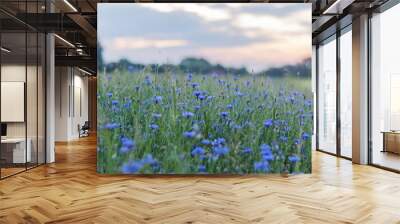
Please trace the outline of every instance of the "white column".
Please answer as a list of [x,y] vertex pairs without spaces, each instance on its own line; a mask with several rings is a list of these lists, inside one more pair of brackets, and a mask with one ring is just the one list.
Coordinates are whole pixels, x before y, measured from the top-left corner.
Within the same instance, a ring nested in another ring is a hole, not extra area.
[[[55,162],[55,146],[54,142],[55,142],[54,138],[55,134],[55,38],[53,33],[46,34],[46,163],[51,163]],[[46,1],[46,12],[50,13],[55,11],[54,4],[50,1]]]
[[353,63],[352,70],[353,75],[352,84],[352,96],[353,94],[352,103],[352,159],[354,163],[361,164],[367,164],[368,160],[368,15],[362,15],[354,19],[353,18],[352,31],[352,65]]
[[55,161],[55,147],[54,143],[55,125],[55,43],[53,34],[47,34],[46,41],[47,48],[46,57],[47,66],[46,75],[46,87],[47,85],[46,94],[46,116],[47,114],[46,121],[46,146],[47,144],[46,153],[46,163],[51,163]]

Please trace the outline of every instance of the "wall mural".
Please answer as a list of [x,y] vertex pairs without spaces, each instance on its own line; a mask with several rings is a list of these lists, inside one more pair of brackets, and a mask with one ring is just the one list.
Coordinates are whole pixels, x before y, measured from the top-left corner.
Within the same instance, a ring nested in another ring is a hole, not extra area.
[[313,102],[311,88],[311,4],[221,3],[209,4],[111,3],[98,4],[98,136],[97,169],[99,173],[112,174],[230,174],[311,173],[311,146]]

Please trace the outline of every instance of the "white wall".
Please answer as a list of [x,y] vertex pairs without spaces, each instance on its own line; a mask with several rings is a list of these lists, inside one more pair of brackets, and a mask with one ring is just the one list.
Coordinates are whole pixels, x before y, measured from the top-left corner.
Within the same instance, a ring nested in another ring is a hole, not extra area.
[[79,138],[78,125],[82,125],[89,119],[88,114],[88,78],[80,75],[83,73],[79,73],[79,75],[76,75],[77,70],[74,70],[75,74],[74,76],[74,80],[73,84],[74,88],[71,88],[74,90],[72,98],[75,101],[70,103],[75,107],[71,108],[72,114],[72,118],[70,122],[71,122],[71,130],[70,135],[74,138]]
[[68,67],[56,67],[56,76],[55,107],[55,125],[56,129],[55,136],[55,141],[67,141],[79,138],[78,125],[83,125],[88,119],[88,78],[76,68]]
[[[25,65],[11,64],[6,64],[1,66],[1,81],[6,82],[10,82],[14,81],[21,82],[26,82],[25,78],[26,74],[26,68],[29,75],[30,74],[34,72],[36,73],[36,67],[31,66],[25,67]],[[10,137],[25,137],[25,130],[26,122],[7,122],[7,136]],[[27,95],[29,97],[36,97],[36,91],[32,93],[28,92]],[[33,114],[28,114],[28,121],[35,120],[30,116]],[[7,110],[7,108],[0,108],[3,110]],[[31,100],[26,99],[30,102],[33,100]],[[33,125],[29,125],[30,128]]]
[[65,67],[56,67],[55,70],[55,141],[64,141],[68,140],[68,121],[69,113],[68,109],[69,107],[68,102],[69,98],[68,94],[69,90],[68,90],[70,83],[69,68]]
[[[7,64],[9,65],[2,65],[1,68],[1,81],[18,81],[25,82],[26,69],[25,65],[11,64]],[[25,137],[25,122],[9,122],[11,123],[7,123],[7,137]],[[8,108],[1,108],[2,110],[6,110]],[[30,69],[28,66],[28,70]]]

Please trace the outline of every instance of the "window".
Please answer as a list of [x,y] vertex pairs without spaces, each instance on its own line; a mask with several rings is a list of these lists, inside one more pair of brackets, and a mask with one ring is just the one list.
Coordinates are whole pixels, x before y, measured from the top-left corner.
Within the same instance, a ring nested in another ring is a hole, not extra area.
[[336,36],[333,36],[324,43],[319,46],[318,51],[318,112],[318,149],[324,151],[332,153],[336,153],[336,91],[336,42]]
[[351,26],[342,31],[340,38],[340,103],[340,154],[345,157],[352,158],[352,37]]
[[[27,26],[22,22],[5,13],[1,12],[0,17],[2,21],[0,24],[0,48],[1,46],[0,69],[1,94],[0,101],[2,136],[0,147],[0,178],[4,178],[37,166],[41,164],[45,163],[45,62],[46,55],[45,50],[45,34]],[[24,13],[42,13],[40,5],[44,5],[44,1],[35,1],[33,2],[19,2],[17,11],[21,16]],[[0,7],[9,5],[14,3],[1,1]]]
[[400,46],[399,42],[400,38],[400,34],[398,31],[398,21],[400,21],[400,5],[397,5],[380,14],[374,15],[371,20],[372,47],[371,61],[372,70],[371,77],[371,115],[371,120],[372,160],[373,164],[393,169],[400,170],[400,106],[399,102],[400,90],[400,67],[399,58]]

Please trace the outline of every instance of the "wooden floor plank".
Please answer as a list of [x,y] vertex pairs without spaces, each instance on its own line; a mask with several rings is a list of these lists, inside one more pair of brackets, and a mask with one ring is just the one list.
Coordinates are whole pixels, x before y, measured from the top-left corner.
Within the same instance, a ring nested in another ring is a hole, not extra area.
[[355,165],[348,161],[318,152],[313,152],[313,174],[292,176],[287,178],[279,175],[259,176],[220,176],[216,177],[194,176],[172,176],[164,177],[108,175],[100,175],[96,173],[96,138],[94,136],[65,144],[56,144],[56,163],[40,167],[0,181],[0,223],[153,223],[386,223],[400,223],[400,175],[368,166]]

